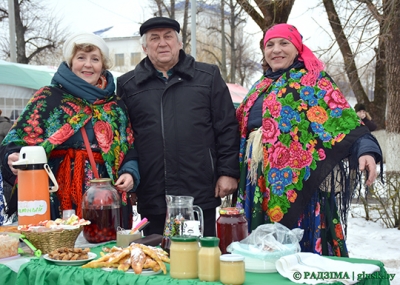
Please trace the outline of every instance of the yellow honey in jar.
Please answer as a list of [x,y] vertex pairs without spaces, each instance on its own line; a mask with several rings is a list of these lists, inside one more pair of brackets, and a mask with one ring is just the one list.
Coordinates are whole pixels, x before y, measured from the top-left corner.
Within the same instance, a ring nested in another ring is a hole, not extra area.
[[245,271],[244,256],[236,254],[224,254],[220,256],[220,281],[225,285],[242,285],[245,281]]
[[220,274],[220,260],[221,252],[219,248],[219,238],[215,237],[204,237],[200,239],[201,247],[199,251],[198,258],[198,276],[201,281],[218,281]]
[[170,257],[170,277],[178,279],[192,279],[198,277],[198,258],[199,246],[197,237],[189,236],[171,236]]

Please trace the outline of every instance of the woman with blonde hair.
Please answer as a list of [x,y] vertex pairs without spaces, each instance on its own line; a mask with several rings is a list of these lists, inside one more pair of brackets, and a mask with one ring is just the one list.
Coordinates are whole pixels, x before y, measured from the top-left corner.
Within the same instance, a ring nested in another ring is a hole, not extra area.
[[[24,146],[43,146],[49,158],[49,164],[55,174],[60,189],[51,195],[51,219],[59,218],[63,209],[76,209],[77,216],[82,217],[82,195],[89,186],[89,181],[95,177],[94,173],[98,173],[98,177],[108,177],[121,194],[123,203],[123,227],[130,228],[131,220],[128,213],[133,209],[129,205],[128,195],[139,182],[139,175],[135,152],[133,145],[133,134],[126,107],[115,95],[115,85],[113,76],[107,69],[111,67],[109,56],[109,50],[104,40],[100,37],[91,33],[78,33],[68,38],[65,42],[63,48],[63,55],[65,60],[59,67],[53,78],[50,86],[45,86],[35,93],[4,140],[0,149],[2,161],[4,179],[14,184],[16,179],[17,171],[11,164],[19,159],[19,150]],[[14,190],[6,213],[10,215],[17,211],[16,192]],[[87,147],[92,150],[94,159],[91,164]],[[88,145],[84,142],[87,137]]]

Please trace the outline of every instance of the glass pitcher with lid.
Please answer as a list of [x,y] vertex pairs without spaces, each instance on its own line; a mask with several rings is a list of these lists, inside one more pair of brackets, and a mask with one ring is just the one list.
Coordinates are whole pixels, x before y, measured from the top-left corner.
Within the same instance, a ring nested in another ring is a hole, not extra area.
[[[190,196],[180,196],[166,195],[167,211],[163,237],[161,247],[168,252],[170,247],[170,237],[183,235],[190,236],[194,236],[198,237],[203,235],[204,226],[203,225],[203,214],[202,209],[198,206],[193,204],[194,198]],[[196,221],[194,213],[196,213],[197,220]]]
[[84,227],[83,232],[84,238],[91,243],[98,243],[117,239],[116,238],[116,233],[117,229],[120,225],[120,212],[121,202],[120,197],[116,189],[112,186],[110,178],[99,178],[90,180],[90,187],[84,194],[82,200],[82,214],[84,219],[91,221],[91,224]]

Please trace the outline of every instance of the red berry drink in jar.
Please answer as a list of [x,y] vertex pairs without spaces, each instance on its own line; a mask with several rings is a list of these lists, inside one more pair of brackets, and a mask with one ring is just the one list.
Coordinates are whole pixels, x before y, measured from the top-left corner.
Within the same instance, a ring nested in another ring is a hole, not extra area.
[[116,232],[120,224],[121,217],[120,216],[120,198],[118,193],[111,184],[111,179],[107,178],[100,178],[98,179],[94,179],[90,181],[90,186],[83,196],[82,203],[82,208],[83,218],[91,221],[91,224],[84,227],[83,234],[86,240],[91,243],[97,243],[116,240]]
[[246,219],[244,215],[244,209],[232,207],[222,208],[219,211],[220,216],[217,220],[217,235],[220,240],[219,245],[222,254],[228,253],[226,249],[233,242],[242,240],[248,236],[248,224]]

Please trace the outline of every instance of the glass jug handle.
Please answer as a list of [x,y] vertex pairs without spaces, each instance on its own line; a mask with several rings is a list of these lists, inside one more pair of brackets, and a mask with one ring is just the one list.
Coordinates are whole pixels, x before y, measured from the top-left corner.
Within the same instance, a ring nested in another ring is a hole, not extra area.
[[198,218],[200,222],[201,234],[202,238],[204,235],[204,224],[203,213],[202,209],[198,206],[197,205],[193,205],[193,210],[197,215]]

